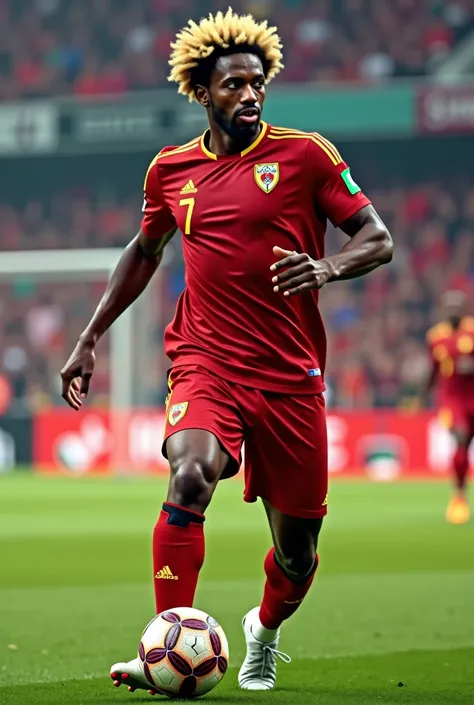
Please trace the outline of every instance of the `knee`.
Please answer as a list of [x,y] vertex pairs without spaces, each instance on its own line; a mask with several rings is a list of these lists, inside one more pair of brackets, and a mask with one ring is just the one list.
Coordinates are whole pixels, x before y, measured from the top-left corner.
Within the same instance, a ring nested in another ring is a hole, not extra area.
[[168,501],[178,504],[181,506],[203,513],[210,502],[216,484],[215,475],[212,468],[204,461],[197,458],[191,458],[182,461],[178,466],[172,468],[172,476],[168,496]]
[[319,520],[306,531],[302,531],[297,537],[293,534],[288,534],[288,540],[282,540],[275,548],[278,561],[286,574],[292,579],[296,581],[302,580],[310,574],[315,566],[318,537],[322,524],[322,520]]
[[292,550],[281,549],[276,551],[278,562],[285,573],[291,580],[299,581],[304,579],[309,576],[313,569],[315,564],[315,549],[314,544],[311,540],[306,547],[296,547]]

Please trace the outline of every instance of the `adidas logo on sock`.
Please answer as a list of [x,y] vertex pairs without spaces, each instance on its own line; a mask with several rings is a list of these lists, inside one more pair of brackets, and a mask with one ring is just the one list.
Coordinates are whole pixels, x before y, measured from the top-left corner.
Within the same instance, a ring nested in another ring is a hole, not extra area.
[[156,573],[155,578],[158,579],[178,580],[178,576],[175,576],[170,569],[169,566],[164,566],[163,568]]

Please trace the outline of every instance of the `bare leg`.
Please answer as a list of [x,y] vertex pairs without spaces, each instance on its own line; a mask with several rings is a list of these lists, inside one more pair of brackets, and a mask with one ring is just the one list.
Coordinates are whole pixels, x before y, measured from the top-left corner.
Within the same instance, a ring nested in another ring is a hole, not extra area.
[[153,560],[155,603],[157,613],[177,607],[193,606],[199,573],[205,558],[204,513],[210,503],[213,493],[229,459],[226,453],[222,450],[216,437],[206,430],[191,429],[178,432],[168,439],[166,449],[171,469],[171,474],[167,497],[154,530],[153,539]]

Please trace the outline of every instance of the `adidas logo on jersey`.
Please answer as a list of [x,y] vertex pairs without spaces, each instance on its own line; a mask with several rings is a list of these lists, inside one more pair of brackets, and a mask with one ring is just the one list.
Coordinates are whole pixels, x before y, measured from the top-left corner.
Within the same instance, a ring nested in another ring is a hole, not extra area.
[[180,192],[180,195],[184,195],[192,193],[196,193],[198,189],[195,186],[192,180],[189,180],[183,187]]
[[164,566],[163,568],[156,573],[155,578],[158,579],[178,580],[178,576],[175,576],[170,569],[169,566]]

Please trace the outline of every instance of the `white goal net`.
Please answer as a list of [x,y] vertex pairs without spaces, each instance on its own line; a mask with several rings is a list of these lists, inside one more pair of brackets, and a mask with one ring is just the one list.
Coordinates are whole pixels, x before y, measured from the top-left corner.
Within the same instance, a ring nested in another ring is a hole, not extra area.
[[1,313],[7,323],[3,362],[13,386],[17,382],[22,388],[11,407],[19,413],[27,412],[35,415],[34,463],[42,469],[56,471],[62,468],[71,472],[115,471],[126,472],[162,469],[161,445],[167,362],[163,352],[162,333],[167,322],[163,304],[166,299],[163,270],[167,257],[145,292],[116,322],[97,346],[97,361],[89,397],[80,413],[70,410],[60,398],[60,372],[81,332],[91,316],[122,253],[122,249],[48,250],[1,253],[0,262],[0,281]]

